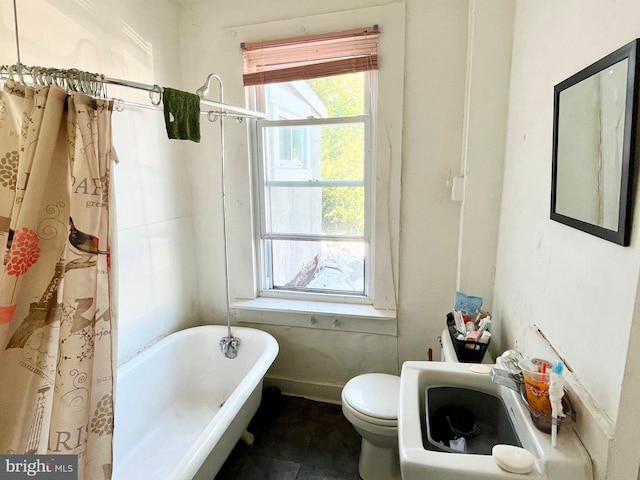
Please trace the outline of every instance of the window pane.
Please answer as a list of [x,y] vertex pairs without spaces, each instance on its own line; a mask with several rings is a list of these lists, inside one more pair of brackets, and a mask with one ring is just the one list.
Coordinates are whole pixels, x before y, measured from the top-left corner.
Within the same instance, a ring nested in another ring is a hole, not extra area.
[[263,285],[270,289],[297,290],[327,293],[366,295],[365,276],[365,259],[368,254],[368,240],[362,240],[368,230],[368,206],[370,179],[370,87],[371,71],[311,80],[263,85],[256,90],[258,100],[269,119],[258,123],[259,168],[261,209],[262,263],[265,267]]
[[318,234],[364,236],[365,211],[364,207],[365,195],[363,187],[272,187],[267,189],[267,202],[269,213],[267,224],[267,233],[294,234]]
[[323,125],[270,126],[264,127],[264,135],[266,170],[266,181],[293,181],[338,180],[360,181],[364,180],[364,161],[365,151],[364,122]]
[[270,242],[272,250],[273,288],[298,289],[316,291],[324,291],[328,290],[360,294],[364,294],[365,255],[366,247],[364,242],[299,241],[286,240],[274,240]]
[[316,79],[279,83],[265,84],[265,95],[266,113],[271,120],[283,119],[326,118],[355,116],[365,114],[365,81],[367,77],[364,72],[342,75]]

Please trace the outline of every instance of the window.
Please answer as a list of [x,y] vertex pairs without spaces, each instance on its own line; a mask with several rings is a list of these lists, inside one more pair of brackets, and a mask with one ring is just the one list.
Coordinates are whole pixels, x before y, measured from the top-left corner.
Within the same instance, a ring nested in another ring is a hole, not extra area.
[[277,143],[278,151],[275,157],[275,168],[279,169],[292,168],[304,168],[308,165],[307,138],[307,132],[304,128],[294,126],[290,127],[283,127],[278,134]]
[[[373,249],[373,176],[372,131],[376,57],[357,60],[361,67],[337,71],[329,65],[325,46],[329,45],[331,58],[338,56],[341,63],[357,42],[359,51],[376,52],[377,40],[363,39],[363,29],[348,33],[344,47],[335,40],[341,35],[311,37],[319,42],[320,48],[310,48],[310,38],[304,37],[305,47],[294,38],[278,51],[277,64],[285,64],[294,75],[288,77],[278,70],[274,78],[262,78],[258,84],[252,84],[259,73],[252,73],[245,56],[245,84],[251,85],[254,108],[264,111],[269,119],[257,121],[256,142],[257,199],[259,216],[259,247],[261,292],[278,293],[291,292],[330,294],[366,299],[370,297],[371,253]],[[294,50],[307,62],[322,57],[318,72],[311,71],[308,64],[303,67],[292,66]],[[268,63],[269,53],[255,56],[263,66]]]
[[[370,242],[370,209],[366,205],[371,189],[369,174],[371,168],[370,117],[364,114],[326,117],[328,109],[340,114],[354,102],[362,104],[365,74],[350,74],[340,82],[330,79],[317,79],[309,82],[304,92],[311,97],[301,101],[300,118],[284,120],[260,120],[257,125],[257,150],[259,187],[262,289],[367,295],[366,277],[369,266],[368,254]],[[281,92],[292,88],[292,84],[269,84],[263,88],[267,114],[273,119],[273,111],[283,104],[294,102]],[[310,103],[317,103],[320,98],[322,107],[332,107],[308,116]],[[332,96],[351,100],[340,107]],[[331,89],[326,86],[327,81],[335,84]],[[275,96],[280,104],[272,103]],[[321,90],[330,93],[323,96]],[[288,105],[290,111],[296,107]]]

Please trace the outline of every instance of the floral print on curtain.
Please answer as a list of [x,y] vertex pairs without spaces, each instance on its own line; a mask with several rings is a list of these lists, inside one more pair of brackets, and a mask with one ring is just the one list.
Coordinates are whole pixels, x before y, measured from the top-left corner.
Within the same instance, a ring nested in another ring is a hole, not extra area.
[[22,454],[78,454],[79,479],[106,480],[111,479],[113,417],[113,330],[110,306],[109,211],[112,103],[76,93],[70,95],[56,87],[26,87],[10,81],[5,85],[0,102],[0,257],[3,261],[0,271],[0,452]]

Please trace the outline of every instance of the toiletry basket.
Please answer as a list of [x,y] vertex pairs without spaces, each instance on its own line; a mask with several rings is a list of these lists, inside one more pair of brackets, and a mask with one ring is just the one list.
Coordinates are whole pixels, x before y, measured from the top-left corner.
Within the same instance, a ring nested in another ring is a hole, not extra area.
[[453,313],[449,312],[446,317],[448,330],[459,362],[464,363],[481,363],[490,343],[482,343],[473,341],[461,340],[457,340],[458,332],[456,331]]

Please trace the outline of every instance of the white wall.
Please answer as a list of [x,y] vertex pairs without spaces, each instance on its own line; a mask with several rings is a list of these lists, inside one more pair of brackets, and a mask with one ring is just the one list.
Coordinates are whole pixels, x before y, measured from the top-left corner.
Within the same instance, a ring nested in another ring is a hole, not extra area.
[[[161,336],[189,325],[196,320],[197,286],[195,276],[189,169],[183,153],[190,147],[167,140],[161,112],[127,108],[123,113],[113,113],[113,142],[121,163],[115,168],[115,188],[118,221],[119,289],[119,361],[124,360]],[[133,1],[88,2],[32,0],[28,2],[17,2],[22,64],[74,69],[103,73],[109,77],[180,88],[178,24],[178,6],[168,1],[137,0]],[[0,0],[0,64],[16,64],[12,0]],[[147,92],[111,87],[109,94],[148,105]]]
[[637,423],[637,408],[628,395],[638,391],[638,382],[632,372],[639,367],[637,353],[630,349],[630,340],[636,344],[636,295],[640,262],[640,241],[637,228],[638,212],[636,207],[631,245],[625,248],[549,220],[554,85],[640,35],[640,4],[634,0],[607,2],[592,0],[555,1],[551,0],[520,0],[516,8],[503,192],[493,312],[503,328],[497,346],[504,348],[516,346],[529,355],[549,355],[535,329],[541,330],[551,344],[568,363],[575,381],[585,387],[578,398],[580,419],[577,428],[593,459],[597,478],[635,478],[638,470],[638,447],[630,432]]
[[467,1],[428,1],[414,0],[407,3],[407,37],[405,57],[405,88],[403,136],[402,211],[401,225],[399,299],[399,361],[426,359],[427,348],[437,349],[436,338],[444,330],[446,313],[450,311],[455,293],[460,212],[460,203],[452,201],[449,189],[446,184],[451,172],[459,175],[461,169],[467,53],[467,32],[469,5]]
[[492,312],[493,289],[502,185],[512,45],[514,5],[513,0],[470,0],[469,28],[467,56],[465,117],[463,137],[462,173],[464,180],[464,192],[461,210],[458,257],[457,289],[463,292],[484,297],[483,310]]

